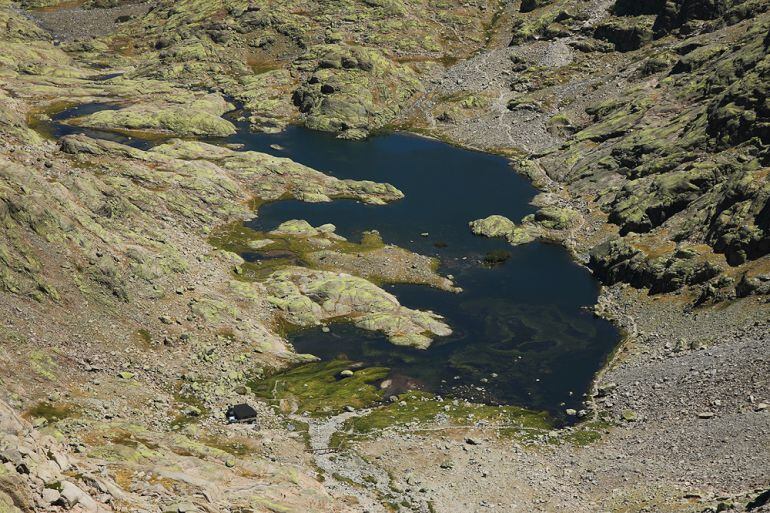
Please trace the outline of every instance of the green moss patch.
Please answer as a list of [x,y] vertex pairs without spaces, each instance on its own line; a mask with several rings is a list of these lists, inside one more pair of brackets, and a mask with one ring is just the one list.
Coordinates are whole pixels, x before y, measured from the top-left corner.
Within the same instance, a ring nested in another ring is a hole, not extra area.
[[552,425],[547,413],[532,411],[513,406],[495,406],[469,403],[462,401],[439,401],[426,392],[411,391],[398,397],[398,400],[375,410],[366,415],[348,420],[338,434],[332,439],[332,444],[340,445],[347,439],[374,435],[389,427],[409,425],[410,431],[441,425],[449,428],[462,428],[473,427],[482,422],[489,427],[497,429],[500,435],[521,438],[531,438],[551,429]]
[[79,411],[75,406],[68,404],[52,404],[48,402],[40,402],[26,411],[24,416],[32,419],[39,418],[43,418],[49,423],[54,423],[76,415]]
[[179,413],[174,418],[171,422],[172,429],[180,429],[188,425],[196,423],[203,417],[211,413],[200,398],[188,393],[178,393],[173,395],[177,402],[184,405]]
[[590,445],[598,441],[601,437],[602,433],[609,429],[610,424],[604,421],[598,420],[579,424],[579,425],[560,432],[559,442],[564,443],[570,443],[577,446],[585,446]]
[[153,345],[152,336],[150,332],[146,329],[143,328],[136,331],[135,334],[136,338],[141,346],[145,348],[151,348]]
[[216,228],[209,238],[209,242],[216,248],[242,255],[247,253],[258,254],[263,258],[253,262],[246,262],[234,269],[238,279],[245,281],[263,281],[275,271],[290,266],[298,265],[308,268],[318,268],[310,254],[321,251],[330,251],[347,254],[365,253],[383,248],[385,244],[377,232],[363,232],[360,244],[335,237],[325,237],[321,234],[314,237],[307,237],[290,233],[282,234],[267,233],[254,230],[245,226],[240,221]]
[[[315,416],[338,413],[348,406],[359,408],[365,407],[382,400],[383,393],[376,384],[387,376],[389,369],[380,367],[356,369],[350,361],[334,360],[327,362],[320,362],[305,364],[258,381],[251,382],[250,387],[256,395],[278,405],[290,403],[300,412],[306,411]],[[340,374],[344,371],[352,371],[352,375],[344,377]]]

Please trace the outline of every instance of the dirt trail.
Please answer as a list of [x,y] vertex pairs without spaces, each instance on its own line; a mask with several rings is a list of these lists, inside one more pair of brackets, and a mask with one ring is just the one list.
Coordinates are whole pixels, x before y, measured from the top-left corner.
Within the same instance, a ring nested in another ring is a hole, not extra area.
[[309,419],[299,416],[293,416],[295,420],[301,421],[309,424],[309,446],[313,454],[314,462],[324,473],[324,486],[330,494],[339,498],[346,497],[354,497],[361,507],[361,511],[372,513],[386,513],[390,511],[383,504],[399,504],[407,511],[418,513],[430,513],[431,509],[426,501],[411,496],[408,489],[402,490],[392,482],[391,477],[381,465],[364,459],[354,449],[330,450],[331,439],[336,433],[341,431],[346,421],[369,414],[373,409],[364,409],[344,413],[323,419]]
[[310,449],[313,453],[314,462],[324,473],[324,484],[328,491],[335,496],[350,496],[355,497],[365,510],[373,513],[386,512],[386,510],[373,492],[363,485],[363,476],[379,477],[375,485],[378,490],[383,476],[385,480],[384,487],[388,486],[388,475],[371,465],[351,451],[339,452],[330,449],[330,443],[334,434],[339,431],[347,420],[364,415],[371,410],[359,410],[354,412],[347,412],[324,419],[312,420],[295,415],[295,419],[309,424]]

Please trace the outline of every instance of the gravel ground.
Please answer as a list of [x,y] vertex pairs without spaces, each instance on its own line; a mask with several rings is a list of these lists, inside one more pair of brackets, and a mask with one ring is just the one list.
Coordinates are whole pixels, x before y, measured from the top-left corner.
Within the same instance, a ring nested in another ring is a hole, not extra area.
[[41,27],[49,31],[55,39],[64,42],[79,40],[85,40],[109,34],[114,31],[118,24],[118,20],[127,17],[140,17],[147,13],[150,7],[150,1],[140,3],[123,5],[112,8],[104,8],[84,9],[79,7],[73,8],[50,9],[31,12],[29,15],[39,23]]
[[[613,390],[597,401],[600,410],[611,413],[616,422],[598,442],[584,447],[569,445],[523,447],[483,430],[470,434],[483,442],[469,446],[463,439],[469,433],[426,436],[414,433],[391,433],[359,447],[368,459],[381,462],[394,476],[412,476],[412,494],[432,503],[435,511],[456,513],[494,511],[514,512],[549,511],[705,512],[722,502],[740,504],[758,495],[766,487],[770,470],[770,413],[766,405],[770,392],[767,379],[770,369],[767,355],[769,323],[762,321],[712,348],[685,350],[662,357],[647,352],[646,357],[623,361],[605,375],[604,386],[612,382]],[[623,420],[623,413],[634,412],[632,421]]]

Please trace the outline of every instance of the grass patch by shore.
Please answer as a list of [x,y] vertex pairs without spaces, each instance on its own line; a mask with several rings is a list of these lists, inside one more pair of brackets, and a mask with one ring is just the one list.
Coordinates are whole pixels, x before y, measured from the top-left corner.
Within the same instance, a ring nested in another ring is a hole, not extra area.
[[331,447],[341,447],[347,440],[376,435],[386,428],[405,426],[412,431],[419,431],[423,429],[458,429],[481,426],[495,429],[503,436],[528,439],[553,429],[550,418],[546,412],[537,412],[514,406],[498,406],[470,403],[460,400],[438,400],[431,394],[419,391],[410,391],[399,396],[397,401],[376,409],[365,415],[348,420],[330,442]]
[[[383,392],[377,384],[387,376],[389,369],[381,367],[356,368],[352,362],[340,360],[305,364],[260,380],[252,381],[249,385],[254,394],[288,411],[307,412],[313,416],[329,415],[341,412],[348,406],[356,408],[363,408],[382,400]],[[351,371],[353,375],[343,376],[343,371]]]

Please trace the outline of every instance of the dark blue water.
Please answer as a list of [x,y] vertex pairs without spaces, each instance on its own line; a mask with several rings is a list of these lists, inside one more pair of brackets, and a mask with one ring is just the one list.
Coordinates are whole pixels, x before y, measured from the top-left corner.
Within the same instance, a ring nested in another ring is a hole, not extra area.
[[57,138],[73,134],[84,134],[93,138],[108,140],[146,150],[167,138],[158,138],[151,140],[147,140],[106,130],[89,128],[66,124],[65,121],[69,119],[84,116],[105,110],[115,110],[121,108],[119,104],[93,103],[78,105],[61,111],[51,115],[49,122],[39,122],[35,128],[44,135]]
[[[237,135],[212,142],[242,144],[245,150],[254,150],[289,158],[339,178],[364,179],[392,183],[406,194],[403,200],[382,207],[346,200],[314,205],[292,200],[266,204],[248,226],[265,232],[290,219],[305,219],[315,226],[333,222],[341,235],[357,241],[365,230],[377,229],[386,242],[441,259],[441,273],[452,275],[464,292],[457,294],[415,285],[386,285],[405,306],[433,311],[444,316],[454,331],[452,336],[436,339],[428,351],[394,346],[385,337],[344,324],[334,324],[329,334],[316,329],[293,332],[289,338],[298,352],[315,354],[323,359],[345,358],[366,364],[390,367],[393,383],[404,388],[415,387],[446,395],[495,404],[512,404],[549,411],[560,417],[565,408],[580,406],[583,393],[620,338],[616,328],[588,312],[597,299],[598,285],[587,270],[574,264],[563,248],[538,242],[513,248],[504,241],[473,236],[467,222],[496,213],[517,220],[535,210],[528,204],[536,192],[527,181],[514,173],[505,158],[456,148],[440,142],[404,134],[381,135],[362,142],[339,140],[328,134],[293,127],[277,135],[254,134],[241,124]],[[78,132],[146,148],[158,141],[143,141],[101,131],[86,130],[54,122],[51,131],[55,136]],[[54,121],[99,110],[105,105],[90,105],[58,114]],[[511,255],[504,263],[492,266],[485,263],[485,254],[503,250]]]
[[[386,241],[442,260],[441,273],[453,275],[464,292],[455,294],[416,285],[385,286],[407,307],[432,310],[445,316],[455,334],[438,340],[426,351],[394,346],[384,337],[346,325],[333,325],[330,334],[314,328],[290,336],[297,351],[315,354],[323,359],[342,358],[390,367],[395,382],[484,402],[513,404],[560,413],[567,407],[577,407],[592,378],[620,337],[613,326],[587,312],[597,299],[598,286],[588,271],[574,264],[563,248],[539,242],[513,248],[503,241],[477,237],[470,232],[467,222],[496,213],[517,220],[535,210],[529,203],[536,192],[527,181],[513,172],[505,158],[456,148],[440,142],[403,134],[382,135],[363,142],[338,140],[330,135],[293,127],[281,135],[253,135],[243,131],[227,141],[244,144],[245,148],[287,157],[339,178],[364,179],[391,183],[404,192],[405,199],[385,206],[374,206],[348,200],[312,205],[290,199],[261,206],[258,217],[247,225],[264,232],[289,219],[305,219],[315,226],[333,222],[341,235],[357,241],[365,230],[377,229]],[[484,256],[494,250],[509,251],[510,258],[498,266],[485,265]]]

